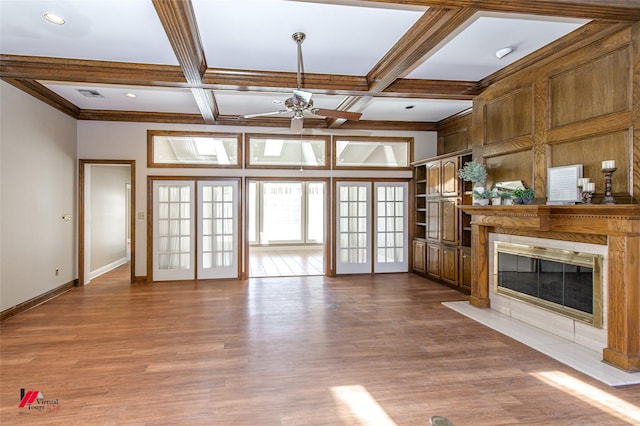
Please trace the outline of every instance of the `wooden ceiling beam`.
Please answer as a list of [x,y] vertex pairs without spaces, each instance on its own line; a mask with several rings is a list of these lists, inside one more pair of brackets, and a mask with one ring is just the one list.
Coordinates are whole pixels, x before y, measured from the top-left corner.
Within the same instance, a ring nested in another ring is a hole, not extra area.
[[[111,84],[133,86],[148,86],[170,88],[190,88],[179,66],[152,65],[117,62],[6,55],[0,55],[0,72],[3,78],[81,83]],[[322,74],[308,74],[304,86],[316,94],[388,97],[398,97],[470,100],[479,93],[478,83],[470,81],[457,81],[410,79],[398,79],[382,92],[371,94],[365,77]],[[291,93],[296,83],[296,74],[264,71],[234,70],[207,70],[200,89]]]
[[499,0],[407,0],[403,1],[383,0],[363,0],[364,3],[392,3],[415,6],[449,8],[473,8],[483,11],[551,16],[610,21],[633,22],[640,20],[640,6],[637,1],[631,0],[513,0],[509,1]]
[[83,83],[112,84],[151,86],[190,88],[180,67],[173,65],[160,65],[75,59],[8,55],[0,55],[0,73],[3,78],[10,78],[32,80],[60,81]]
[[192,87],[191,91],[205,121],[210,124],[215,124],[217,118],[216,103],[212,92],[201,88],[202,80],[207,68],[205,56],[194,11],[190,0],[152,0],[154,6],[187,81]]
[[[429,8],[418,20],[370,71],[367,75],[367,80],[369,84],[369,95],[381,93],[420,64],[436,47],[475,14],[477,10],[468,8],[456,9]],[[350,111],[362,111],[371,100],[370,95],[359,99],[350,99]],[[330,124],[331,128],[343,127],[345,120],[335,119]]]
[[370,92],[379,92],[384,90],[399,78],[403,77],[420,64],[427,56],[433,50],[459,27],[475,14],[475,9],[451,9],[429,8],[391,49],[372,69],[367,75],[367,79],[370,85]]

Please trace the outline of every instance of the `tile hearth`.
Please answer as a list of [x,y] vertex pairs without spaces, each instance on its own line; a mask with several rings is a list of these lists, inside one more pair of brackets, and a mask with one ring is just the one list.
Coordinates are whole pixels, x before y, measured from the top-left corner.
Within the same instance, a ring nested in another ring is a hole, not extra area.
[[465,301],[460,302],[443,302],[443,305],[482,324],[510,337],[534,349],[606,384],[612,386],[618,386],[636,384],[640,384],[640,372],[634,373],[628,373],[620,369],[613,367],[602,362],[602,354],[598,352],[510,317],[494,310],[476,308]]

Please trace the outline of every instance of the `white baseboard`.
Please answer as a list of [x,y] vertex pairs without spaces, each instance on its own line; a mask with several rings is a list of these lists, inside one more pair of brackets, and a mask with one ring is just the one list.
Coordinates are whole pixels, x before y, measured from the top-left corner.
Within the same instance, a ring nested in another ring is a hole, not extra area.
[[118,267],[127,263],[127,259],[128,258],[124,257],[109,264],[101,267],[95,270],[90,272],[89,277],[90,275],[90,279],[93,279],[114,269]]

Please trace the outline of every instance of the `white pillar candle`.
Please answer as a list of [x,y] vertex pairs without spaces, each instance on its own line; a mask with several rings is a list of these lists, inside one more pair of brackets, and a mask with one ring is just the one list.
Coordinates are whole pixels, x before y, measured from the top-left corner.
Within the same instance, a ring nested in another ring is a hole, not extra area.
[[587,183],[589,183],[590,179],[591,178],[578,178],[578,186],[584,188]]
[[615,168],[615,160],[604,160],[606,161],[602,161],[602,169],[611,169]]
[[586,184],[586,188],[585,190],[589,192],[595,192],[595,182],[587,182]]

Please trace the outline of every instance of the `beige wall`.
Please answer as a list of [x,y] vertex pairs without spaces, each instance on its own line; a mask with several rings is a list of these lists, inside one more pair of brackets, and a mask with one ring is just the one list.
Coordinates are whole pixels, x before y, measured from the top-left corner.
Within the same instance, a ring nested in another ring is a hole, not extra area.
[[[76,121],[4,82],[0,82],[0,263],[0,309],[4,310],[54,289],[77,278],[76,257],[77,223],[77,190]],[[71,221],[62,221],[63,214],[71,214]],[[56,267],[60,273],[55,274]]]
[[[178,130],[259,133],[287,134],[289,129],[237,127],[225,126],[163,124],[159,123],[131,123],[80,121],[78,125],[78,158],[88,160],[136,160],[136,184],[135,203],[136,207],[135,262],[135,276],[146,276],[146,255],[147,229],[146,225],[147,195],[146,181],[149,175],[164,176],[241,176],[262,177],[266,176],[289,177],[324,177],[332,175],[338,177],[371,177],[371,171],[356,172],[340,171],[302,171],[297,170],[277,171],[222,169],[189,169],[147,168],[147,130]],[[329,132],[313,129],[311,134],[328,134],[378,136],[406,136],[414,138],[414,159],[421,159],[435,155],[437,150],[437,132],[401,132],[337,131]],[[411,172],[395,172],[375,171],[377,177],[396,177],[411,178]],[[145,219],[140,219],[140,213]]]

